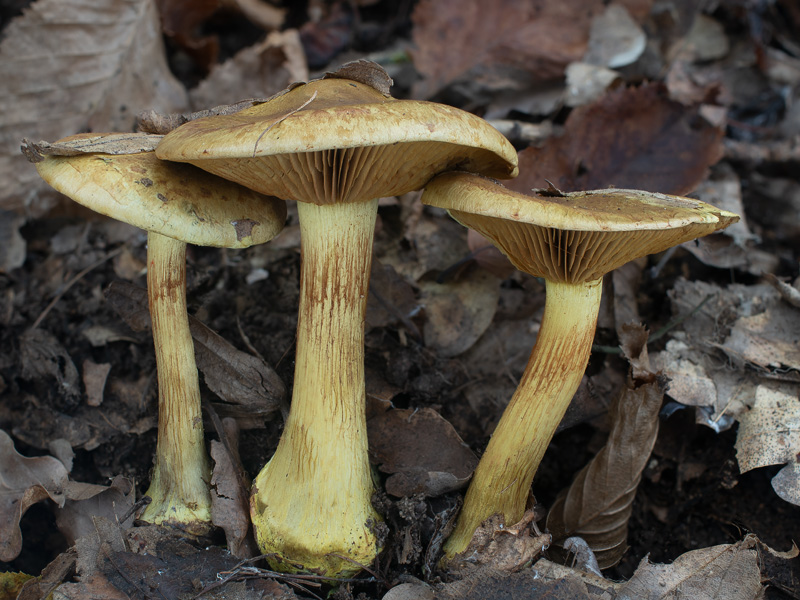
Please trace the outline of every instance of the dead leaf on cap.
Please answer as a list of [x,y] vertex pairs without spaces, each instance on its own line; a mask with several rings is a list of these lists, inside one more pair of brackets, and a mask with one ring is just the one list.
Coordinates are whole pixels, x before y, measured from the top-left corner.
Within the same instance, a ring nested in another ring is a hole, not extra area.
[[464,487],[477,464],[477,458],[459,436],[451,425],[433,409],[423,408],[416,410],[406,409],[374,410],[368,422],[369,448],[371,461],[377,464],[382,472],[391,474],[385,486],[388,493],[399,497],[422,493],[428,496],[435,496]]
[[61,506],[65,502],[64,489],[68,481],[68,473],[63,464],[55,458],[48,456],[29,458],[22,456],[15,450],[13,441],[9,435],[0,429],[0,561],[12,561],[22,549],[22,535],[19,525],[19,521],[30,506],[48,498]]
[[757,539],[754,535],[747,535],[743,540],[734,544],[726,544],[688,552],[678,557],[670,564],[655,564],[644,558],[631,579],[619,588],[617,598],[638,598],[650,600],[666,600],[676,598],[690,598],[694,600],[755,600],[762,597],[761,575],[758,564]]
[[104,133],[95,135],[82,135],[71,140],[50,143],[46,141],[33,142],[23,139],[22,152],[33,162],[39,162],[45,156],[76,156],[86,154],[99,153],[115,155],[128,155],[154,151],[163,136],[143,133]]
[[563,136],[551,138],[540,147],[530,147],[519,153],[519,176],[505,184],[512,190],[527,194],[532,188],[541,188],[549,181],[562,191],[600,189],[610,187],[638,189],[679,195],[688,193],[704,179],[707,169],[721,158],[723,130],[710,125],[685,107],[668,99],[662,85],[647,84],[636,88],[627,88],[611,91],[594,103],[577,108],[568,115]]

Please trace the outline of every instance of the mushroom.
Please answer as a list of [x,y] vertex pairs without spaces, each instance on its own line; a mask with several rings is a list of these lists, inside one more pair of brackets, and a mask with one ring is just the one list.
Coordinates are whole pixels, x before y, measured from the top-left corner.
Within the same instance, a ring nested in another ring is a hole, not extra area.
[[516,152],[506,139],[479,117],[451,107],[427,102],[396,100],[387,95],[391,81],[379,66],[360,60],[325,78],[296,86],[258,106],[234,114],[190,121],[166,135],[155,152],[162,159],[185,161],[256,190],[298,202],[302,262],[294,387],[290,413],[275,454],[255,479],[251,499],[251,512],[258,544],[276,569],[312,571],[332,577],[351,575],[373,561],[379,550],[375,527],[380,519],[370,502],[373,488],[367,450],[364,374],[364,320],[378,198],[418,190],[436,173],[458,167],[505,179],[517,175]]
[[544,453],[579,384],[588,362],[599,308],[603,275],[635,258],[654,253],[722,229],[738,220],[738,216],[696,200],[634,190],[614,189],[569,193],[552,190],[526,195],[511,191],[497,183],[469,173],[442,173],[426,186],[422,203],[448,210],[453,218],[487,237],[521,270],[546,280],[546,304],[538,337],[518,387],[503,414],[472,478],[456,528],[444,546],[446,561],[466,550],[477,527],[489,517],[500,513],[507,527],[519,521],[524,513],[533,477]]
[[[43,179],[58,191],[92,210],[148,231],[147,258],[148,294],[156,356],[159,396],[158,436],[154,469],[147,494],[152,500],[141,517],[147,522],[176,526],[192,534],[207,533],[211,521],[209,484],[211,471],[204,443],[199,384],[186,306],[186,244],[234,248],[242,248],[268,241],[282,229],[286,218],[286,207],[283,201],[265,196],[190,166],[160,161],[153,152],[117,155],[95,153],[72,156],[45,156],[35,165]],[[61,143],[75,142],[92,136],[81,135],[63,139]]]

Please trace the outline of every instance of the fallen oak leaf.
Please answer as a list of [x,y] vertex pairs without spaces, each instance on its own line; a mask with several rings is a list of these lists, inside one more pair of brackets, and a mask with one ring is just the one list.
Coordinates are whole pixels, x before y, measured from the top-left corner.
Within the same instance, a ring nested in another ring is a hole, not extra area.
[[65,500],[64,489],[68,481],[68,473],[63,464],[55,458],[48,456],[29,458],[20,455],[15,449],[11,437],[4,431],[0,429],[0,561],[8,562],[14,559],[22,549],[22,535],[19,525],[20,520],[30,506],[48,498],[62,507]]
[[617,563],[627,549],[627,531],[634,497],[657,436],[659,422],[658,417],[667,383],[665,378],[648,371],[649,365],[646,352],[646,334],[641,326],[624,328],[621,344],[631,363],[632,376],[611,407],[609,412],[612,424],[607,443],[578,474],[568,489],[560,494],[548,513],[547,527],[553,536],[554,544],[561,545],[571,536],[581,536],[595,553],[600,568],[607,568]]

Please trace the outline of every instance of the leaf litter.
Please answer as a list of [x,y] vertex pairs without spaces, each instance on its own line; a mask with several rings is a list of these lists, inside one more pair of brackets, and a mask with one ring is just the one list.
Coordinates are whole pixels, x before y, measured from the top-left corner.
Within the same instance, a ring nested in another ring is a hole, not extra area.
[[[473,463],[465,458],[460,470],[403,458],[403,447],[452,445],[479,455],[514,388],[536,336],[543,298],[542,284],[487,261],[477,242],[441,213],[421,209],[416,196],[382,200],[375,261],[385,268],[373,277],[368,324],[368,394],[394,403],[396,442],[383,449],[406,474],[406,487],[388,485],[396,473],[382,473],[382,486],[411,496],[378,498],[391,533],[376,572],[393,582],[347,582],[336,592],[339,597],[378,596],[403,578],[424,577],[429,583],[407,583],[422,597],[486,597],[504,591],[511,597],[675,597],[689,589],[697,597],[753,597],[762,593],[760,578],[790,595],[797,590],[791,552],[780,557],[726,524],[734,523],[786,548],[785,523],[796,517],[798,459],[793,445],[797,376],[795,308],[759,279],[770,272],[789,282],[796,277],[797,185],[786,165],[798,159],[788,137],[800,130],[791,99],[800,77],[793,69],[792,27],[800,24],[784,1],[738,13],[722,5],[708,15],[689,3],[655,3],[639,0],[592,5],[532,0],[514,5],[419,2],[403,9],[369,1],[328,7],[310,16],[299,35],[290,27],[253,45],[246,28],[236,49],[203,9],[192,17],[223,42],[217,66],[188,22],[169,27],[182,32],[185,55],[167,50],[177,72],[211,70],[207,79],[187,92],[164,69],[164,51],[134,54],[118,71],[121,79],[147,71],[162,87],[141,86],[142,103],[113,77],[99,81],[110,90],[107,104],[78,104],[61,133],[15,130],[0,121],[0,132],[17,146],[21,137],[52,139],[86,130],[131,132],[134,114],[151,107],[164,117],[154,132],[161,133],[215,105],[268,96],[349,45],[376,44],[402,30],[407,37],[379,56],[397,83],[394,94],[438,99],[494,117],[522,150],[521,191],[552,181],[578,187],[629,186],[692,194],[749,217],[731,230],[612,275],[597,335],[598,349],[624,340],[623,323],[643,319],[654,331],[672,315],[685,320],[649,345],[654,372],[661,368],[671,380],[668,394],[696,415],[662,417],[653,457],[637,446],[638,492],[624,496],[623,509],[599,537],[614,538],[610,554],[632,547],[609,573],[622,584],[587,571],[595,554],[587,545],[572,568],[557,565],[525,550],[500,565],[518,572],[475,569],[458,582],[434,583],[436,556],[460,492],[439,494],[441,475],[462,483]],[[12,221],[0,304],[0,421],[26,448],[59,456],[96,485],[118,474],[134,475],[136,488],[146,484],[155,425],[151,350],[148,335],[128,332],[102,298],[113,274],[136,283],[145,265],[140,238],[114,236],[107,224],[84,225],[82,214],[60,213],[61,222],[31,218],[52,202],[30,173],[19,171],[9,181],[25,180],[0,207],[29,206],[28,220]],[[245,471],[253,475],[270,456],[281,424],[275,417],[291,375],[298,250],[296,235],[273,250],[189,250],[191,311],[220,334],[209,345],[203,394],[223,419],[236,417]],[[80,542],[81,580],[69,574],[77,556],[65,553],[26,587],[69,597],[133,597],[148,593],[195,594],[201,577],[220,574],[226,588],[206,588],[205,597],[312,597],[320,588],[253,588],[258,568],[209,556],[150,528],[120,529],[110,514],[92,521],[94,499],[108,494],[127,507],[134,495],[124,486],[77,502],[80,515],[61,517],[62,522],[90,522],[89,543]],[[595,454],[602,463],[610,400],[631,390],[624,380],[629,364],[598,350],[533,488],[546,507],[561,507],[556,494]],[[212,444],[218,498],[231,503],[219,518],[230,548],[245,556],[246,497],[233,443],[219,426]],[[4,29],[0,63],[22,76],[17,53],[7,54],[21,21],[56,14],[46,0]],[[142,2],[141,21],[127,26],[140,35],[124,39],[153,46],[152,3]],[[588,514],[603,508],[613,485],[584,489]],[[486,303],[471,302],[464,290],[475,279],[484,279]],[[121,253],[63,287],[123,241]],[[48,316],[31,328],[49,298],[54,304]],[[208,572],[193,571],[180,557],[191,557]],[[629,353],[634,370],[644,371],[644,359]],[[122,110],[114,93],[134,100]],[[718,435],[692,425],[692,420],[714,427]],[[157,572],[166,568],[174,580],[165,582]],[[631,455],[605,450],[608,460]],[[199,575],[188,583],[181,570]],[[75,229],[59,236],[62,223]],[[133,584],[120,573],[140,576]],[[437,426],[424,430],[418,418]]]

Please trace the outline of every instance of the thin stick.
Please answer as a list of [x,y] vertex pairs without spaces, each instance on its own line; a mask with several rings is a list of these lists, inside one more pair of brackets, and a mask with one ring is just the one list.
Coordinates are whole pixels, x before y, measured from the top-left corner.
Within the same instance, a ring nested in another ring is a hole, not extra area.
[[122,252],[125,246],[121,246],[108,254],[103,258],[90,265],[78,273],[71,279],[66,284],[46,307],[32,325],[31,329],[36,329],[41,323],[55,305],[71,287],[88,273]]

